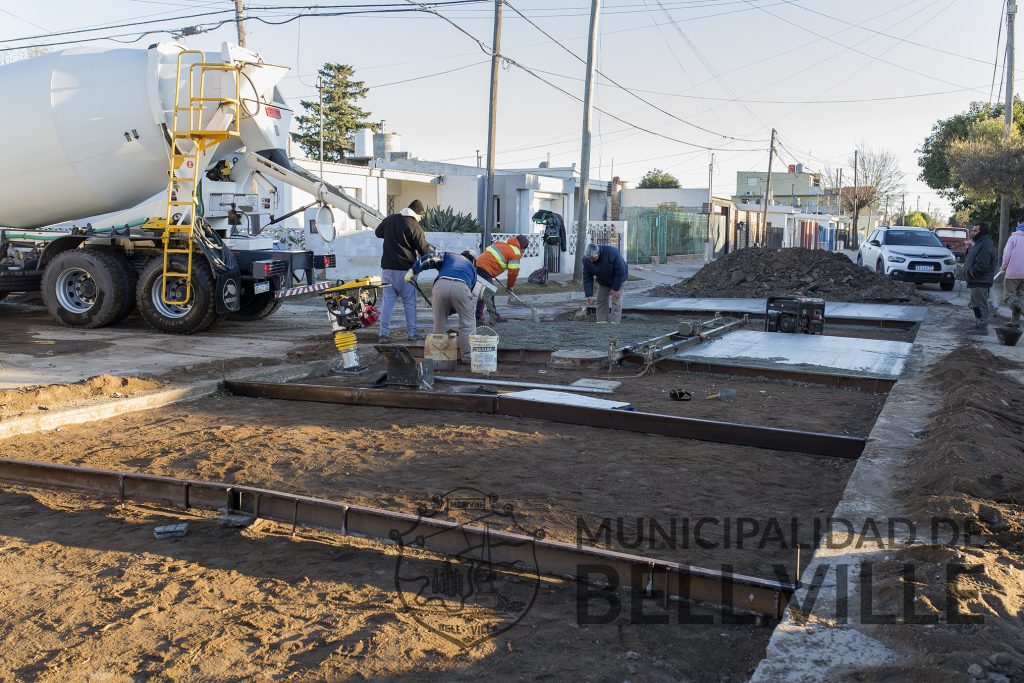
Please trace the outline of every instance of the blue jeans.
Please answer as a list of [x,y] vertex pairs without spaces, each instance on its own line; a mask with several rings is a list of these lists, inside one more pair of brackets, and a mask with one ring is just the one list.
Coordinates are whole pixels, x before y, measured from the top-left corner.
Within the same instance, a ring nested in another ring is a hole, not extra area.
[[380,336],[389,336],[393,311],[398,297],[402,298],[406,321],[407,335],[412,336],[416,334],[416,290],[413,284],[404,282],[404,277],[407,271],[382,269],[382,280],[392,286],[383,288],[383,301],[381,309],[380,328]]

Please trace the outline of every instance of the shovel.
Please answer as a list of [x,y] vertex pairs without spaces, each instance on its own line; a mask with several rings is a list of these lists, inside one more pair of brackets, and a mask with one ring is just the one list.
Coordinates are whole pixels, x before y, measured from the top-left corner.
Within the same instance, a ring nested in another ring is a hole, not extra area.
[[496,283],[500,285],[509,295],[522,305],[530,309],[532,322],[537,323],[541,322],[538,310],[525,302],[502,282],[499,280],[495,280]]

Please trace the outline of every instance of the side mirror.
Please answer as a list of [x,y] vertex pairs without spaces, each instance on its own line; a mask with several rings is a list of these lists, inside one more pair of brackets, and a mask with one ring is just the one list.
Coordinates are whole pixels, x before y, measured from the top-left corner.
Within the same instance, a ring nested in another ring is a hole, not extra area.
[[332,242],[336,236],[333,214],[329,207],[325,205],[321,205],[316,214],[314,221],[314,227],[318,235],[326,242]]
[[876,239],[869,242],[872,246],[880,247],[881,245],[880,241]]

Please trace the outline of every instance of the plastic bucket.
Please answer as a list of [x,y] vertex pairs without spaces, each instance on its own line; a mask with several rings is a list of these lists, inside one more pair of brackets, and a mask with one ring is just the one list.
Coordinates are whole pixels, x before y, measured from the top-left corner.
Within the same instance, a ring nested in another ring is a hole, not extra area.
[[[471,372],[478,374],[489,374],[497,371],[497,354],[499,337],[494,330],[485,326],[477,328],[476,333],[469,336]],[[488,331],[492,334],[481,334],[482,330]]]

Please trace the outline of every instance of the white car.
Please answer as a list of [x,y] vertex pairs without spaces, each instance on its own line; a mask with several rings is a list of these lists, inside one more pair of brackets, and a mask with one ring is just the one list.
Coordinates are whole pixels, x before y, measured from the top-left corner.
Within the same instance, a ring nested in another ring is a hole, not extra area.
[[894,279],[916,283],[938,283],[944,292],[954,289],[957,259],[929,228],[898,226],[881,226],[872,232],[858,250],[857,264],[875,270],[878,274],[890,276]]

